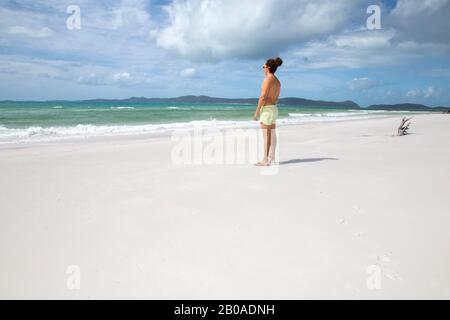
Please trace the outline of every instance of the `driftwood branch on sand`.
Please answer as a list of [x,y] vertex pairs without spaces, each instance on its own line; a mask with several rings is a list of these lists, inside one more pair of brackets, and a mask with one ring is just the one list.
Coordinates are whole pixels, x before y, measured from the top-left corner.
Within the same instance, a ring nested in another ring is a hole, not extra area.
[[400,136],[408,134],[409,124],[410,126],[411,122],[409,122],[412,118],[413,117],[407,118],[408,117],[403,117],[401,121],[401,123],[399,127],[398,128],[398,134],[396,135]]

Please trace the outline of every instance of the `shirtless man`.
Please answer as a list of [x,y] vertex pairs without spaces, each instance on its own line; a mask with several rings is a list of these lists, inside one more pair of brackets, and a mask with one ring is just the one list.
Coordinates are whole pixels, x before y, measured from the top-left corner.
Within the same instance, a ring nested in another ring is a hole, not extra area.
[[281,84],[277,77],[274,74],[279,66],[281,66],[282,62],[281,58],[277,57],[277,58],[267,60],[263,67],[265,78],[262,84],[261,93],[253,119],[258,122],[258,114],[263,134],[264,144],[264,159],[255,164],[258,166],[267,166],[275,163],[276,133],[275,134],[276,120],[278,116],[278,109],[277,105],[279,94],[280,94]]

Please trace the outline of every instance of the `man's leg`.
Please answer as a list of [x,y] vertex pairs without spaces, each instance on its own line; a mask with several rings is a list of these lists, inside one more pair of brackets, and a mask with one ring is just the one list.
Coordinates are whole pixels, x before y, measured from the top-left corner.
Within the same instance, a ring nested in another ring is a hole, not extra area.
[[274,123],[272,126],[271,124],[270,130],[269,128],[271,141],[270,144],[269,155],[268,155],[270,163],[271,162],[275,162],[275,154],[277,143],[276,129],[276,125]]
[[268,125],[263,125],[265,124],[261,123],[262,132],[263,136],[264,152],[264,159],[255,164],[256,165],[260,166],[263,165],[268,165],[268,158],[269,150],[270,144],[269,146],[270,140],[268,135],[270,131],[270,130]]

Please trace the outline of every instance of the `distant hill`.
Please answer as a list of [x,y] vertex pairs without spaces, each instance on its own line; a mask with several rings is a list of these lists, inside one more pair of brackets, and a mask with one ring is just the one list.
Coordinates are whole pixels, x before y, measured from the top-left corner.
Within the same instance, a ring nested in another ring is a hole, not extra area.
[[[284,106],[307,107],[334,108],[362,109],[366,110],[422,111],[450,112],[450,107],[439,106],[437,107],[431,107],[421,104],[413,104],[409,103],[397,104],[382,104],[372,105],[362,108],[356,103],[350,100],[342,101],[332,101],[312,100],[295,97],[287,97],[278,99],[278,104]],[[196,95],[187,95],[183,96],[167,98],[158,98],[136,97],[121,99],[97,99],[81,100],[81,102],[95,102],[146,103],[158,102],[165,103],[225,103],[248,104],[256,105],[258,102],[258,98],[228,98],[212,97],[204,95],[194,96]],[[46,102],[64,102],[67,100],[50,100]],[[1,101],[2,102],[17,102],[19,101],[7,100]],[[33,101],[25,101],[28,102],[35,102]]]
[[441,106],[437,107],[429,107],[425,105],[419,104],[411,104],[405,103],[403,104],[397,104],[389,105],[385,104],[379,105],[372,105],[367,107],[367,109],[375,110],[402,111],[434,111],[441,112],[445,111],[450,110],[450,108]]
[[358,109],[361,107],[356,103],[348,100],[340,102],[328,101],[316,100],[312,100],[300,98],[292,97],[289,97],[285,98],[280,98],[278,101],[279,104],[288,105],[315,107],[338,107]]
[[[258,104],[258,98],[225,98],[211,97],[203,95],[198,96],[188,95],[184,96],[169,98],[157,98],[135,97],[124,99],[104,99],[84,100],[84,101],[107,102],[115,101],[126,102],[168,102],[172,103],[176,102],[193,103],[239,103]],[[331,101],[311,100],[293,97],[288,97],[278,99],[278,105],[314,107],[338,107],[360,109],[359,105],[352,101],[347,101],[337,102]]]
[[249,98],[232,99],[224,98],[219,98],[211,97],[203,95],[198,96],[190,95],[186,96],[175,97],[169,98],[154,98],[138,97],[134,97],[123,99],[103,99],[85,100],[85,101],[108,102],[154,102],[168,102],[173,103],[173,102],[196,103],[253,103],[259,99]]

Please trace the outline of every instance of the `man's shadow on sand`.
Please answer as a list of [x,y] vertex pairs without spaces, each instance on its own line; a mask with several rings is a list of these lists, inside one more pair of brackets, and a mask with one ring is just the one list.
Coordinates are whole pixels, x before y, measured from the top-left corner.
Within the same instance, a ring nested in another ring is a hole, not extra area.
[[340,160],[337,158],[306,158],[302,159],[293,159],[284,161],[280,161],[279,164],[280,165],[290,164],[295,163],[315,162],[325,160]]

